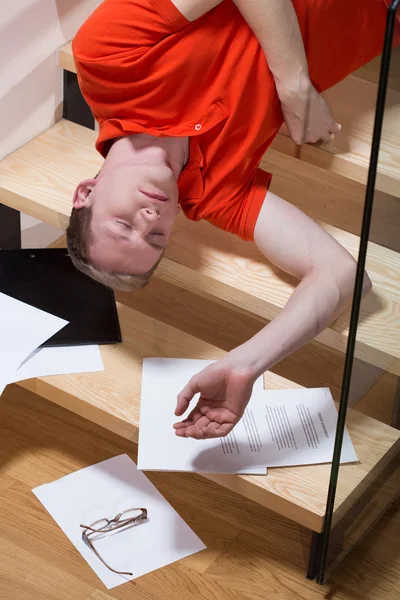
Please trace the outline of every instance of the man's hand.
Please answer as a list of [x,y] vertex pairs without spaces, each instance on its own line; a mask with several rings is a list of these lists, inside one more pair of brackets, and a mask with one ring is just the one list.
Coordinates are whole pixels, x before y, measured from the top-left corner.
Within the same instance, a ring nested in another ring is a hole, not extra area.
[[281,102],[281,106],[284,119],[292,140],[297,144],[322,142],[327,143],[333,140],[335,134],[339,133],[341,129],[341,125],[336,122],[327,104],[310,82],[303,90],[294,91],[280,90],[278,85],[277,89]]
[[281,103],[284,118],[292,139],[299,145],[307,142],[314,143],[320,141],[328,142],[332,140],[334,135],[340,131],[340,125],[336,123],[326,103],[311,83],[304,44],[296,12],[292,0],[233,0],[239,10],[258,39],[263,50],[270,70],[274,78],[278,95]]
[[249,371],[241,370],[231,366],[227,361],[218,361],[203,370],[193,377],[178,397],[177,407],[175,412],[176,416],[182,416],[188,408],[191,401],[196,394],[201,393],[196,406],[185,420],[174,425],[177,436],[201,439],[223,437],[227,435],[240,420],[250,399],[253,386],[255,380]]

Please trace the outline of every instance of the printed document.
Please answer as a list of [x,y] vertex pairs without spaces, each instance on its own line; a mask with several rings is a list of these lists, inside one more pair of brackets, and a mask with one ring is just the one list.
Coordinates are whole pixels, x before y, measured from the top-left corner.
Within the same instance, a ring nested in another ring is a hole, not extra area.
[[[247,473],[260,474],[259,468],[328,463],[332,461],[337,418],[337,410],[329,389],[299,389],[264,391],[262,379],[256,382],[251,399],[241,420],[229,435],[222,438],[199,440],[177,437],[172,425],[179,420],[174,414],[177,396],[193,375],[211,363],[207,361],[150,358],[143,361],[138,468],[144,470],[183,471],[218,473]],[[341,460],[345,462],[354,462],[358,460],[347,429],[344,436]],[[195,406],[197,396],[192,402],[188,412]]]

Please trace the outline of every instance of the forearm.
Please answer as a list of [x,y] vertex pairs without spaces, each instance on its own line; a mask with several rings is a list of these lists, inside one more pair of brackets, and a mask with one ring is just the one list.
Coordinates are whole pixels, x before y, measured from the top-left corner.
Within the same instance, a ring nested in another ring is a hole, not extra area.
[[[282,312],[262,330],[248,341],[228,354],[227,359],[235,367],[250,372],[252,377],[256,378],[287,356],[301,347],[320,333],[331,323],[350,305],[353,292],[355,269],[350,265],[341,273],[325,269],[311,272],[305,276],[293,293]],[[370,283],[366,276],[365,291],[369,290]]]
[[[227,355],[227,359],[235,368],[244,369],[251,375],[256,377],[318,335],[350,305],[353,293],[356,269],[356,262],[351,256],[338,242],[316,223],[294,206],[268,191],[254,230],[254,240],[259,250],[271,263],[300,281],[281,313],[269,324],[250,340]],[[367,274],[364,279],[364,292],[369,291],[371,285]]]
[[274,77],[277,87],[287,90],[288,85],[295,93],[309,82],[308,66],[302,37],[296,13],[293,6],[292,0],[233,0],[235,4],[257,37],[264,52],[270,69]]

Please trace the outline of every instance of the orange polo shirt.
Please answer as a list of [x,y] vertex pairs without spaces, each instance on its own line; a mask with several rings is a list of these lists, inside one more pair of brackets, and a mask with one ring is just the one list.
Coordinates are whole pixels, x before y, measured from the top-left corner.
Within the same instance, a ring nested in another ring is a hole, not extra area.
[[[247,241],[252,239],[258,215],[272,176],[258,168],[261,159],[277,133],[283,121],[273,79],[259,43],[231,0],[226,0],[192,24],[180,13],[171,0],[104,0],[80,29],[73,41],[73,49],[80,87],[100,127],[96,148],[105,157],[114,139],[125,135],[142,132],[157,136],[190,136],[190,158],[179,179],[180,204],[187,217],[194,220],[206,219],[218,227],[236,234]],[[321,92],[381,52],[386,11],[383,0],[293,0],[307,50],[311,78]]]

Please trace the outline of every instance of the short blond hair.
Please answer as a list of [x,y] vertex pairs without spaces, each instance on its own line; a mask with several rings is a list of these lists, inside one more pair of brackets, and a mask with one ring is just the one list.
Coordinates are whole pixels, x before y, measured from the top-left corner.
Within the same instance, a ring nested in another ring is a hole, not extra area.
[[110,288],[123,291],[132,292],[145,287],[149,282],[152,275],[160,263],[163,253],[154,266],[147,273],[138,275],[120,272],[108,271],[100,269],[89,263],[88,258],[88,246],[91,236],[91,226],[92,207],[83,207],[79,209],[73,208],[67,230],[67,245],[70,257],[74,265],[77,269],[98,282]]

